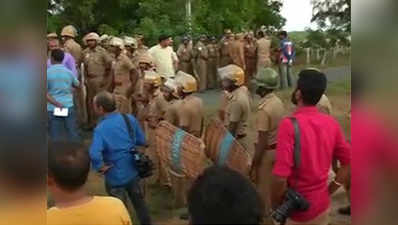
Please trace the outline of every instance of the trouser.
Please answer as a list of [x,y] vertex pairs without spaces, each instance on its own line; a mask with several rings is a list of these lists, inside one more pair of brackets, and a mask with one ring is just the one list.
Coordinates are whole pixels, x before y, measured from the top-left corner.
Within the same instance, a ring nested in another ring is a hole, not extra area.
[[317,217],[312,220],[305,222],[297,222],[290,219],[289,218],[286,224],[287,225],[329,225],[330,221],[330,208],[324,212],[322,213]]
[[181,63],[180,61],[180,70],[191,75],[193,75],[193,66],[191,62],[182,61]]
[[279,67],[280,73],[280,88],[283,89],[294,86],[293,85],[292,68],[292,66],[290,65],[285,63],[281,63]]
[[150,214],[149,216],[149,211],[143,197],[142,191],[138,179],[135,179],[130,182],[124,186],[120,187],[112,187],[106,183],[106,190],[109,195],[117,198],[121,200],[125,205],[131,215],[133,215],[133,211],[131,207],[131,203],[133,206],[135,211],[141,225],[148,225],[152,224]]
[[245,78],[245,82],[246,86],[250,86],[250,82],[254,75],[255,75],[256,69],[256,60],[257,59],[253,58],[246,57],[246,69],[245,73],[246,77]]
[[54,116],[52,111],[48,113],[48,132],[49,136],[52,141],[65,140],[76,142],[82,141],[79,135],[75,112],[74,108],[69,108],[69,115],[66,117],[60,117]]
[[169,168],[169,173],[170,175],[173,192],[175,198],[174,201],[174,207],[178,209],[181,208],[185,207],[187,204],[187,194],[191,186],[193,181],[185,176],[185,175],[174,172],[173,170]]
[[129,99],[122,95],[116,94],[114,94],[116,102],[116,107],[118,111],[118,112],[126,114],[131,114],[132,112],[132,110],[131,99]]
[[83,88],[79,89],[77,89],[74,91],[74,95],[73,95],[75,106],[77,117],[77,121],[79,126],[82,126],[86,124],[87,122],[87,112],[84,95]]
[[208,88],[213,89],[217,87],[217,59],[215,58],[209,58],[208,63],[207,83]]
[[99,76],[100,77],[88,78],[86,82],[87,84],[87,106],[88,122],[88,126],[93,128],[96,124],[98,118],[94,111],[93,104],[93,100],[94,98],[99,92],[107,90],[107,85],[105,81],[105,77]]
[[275,151],[273,150],[268,150],[264,152],[264,153],[259,166],[257,169],[256,173],[256,177],[255,184],[261,199],[264,205],[265,213],[264,224],[267,225],[271,225],[274,223],[273,222],[270,215],[271,209],[271,199],[270,201],[271,195],[271,179],[273,164],[275,160]]
[[199,85],[199,91],[202,92],[206,90],[207,88],[207,61],[202,59],[199,59],[197,62],[197,70],[199,77],[200,80]]
[[166,166],[162,160],[160,160],[160,156],[157,150],[156,137],[155,129],[149,128],[147,129],[148,133],[149,134],[147,134],[149,147],[147,149],[146,153],[148,156],[152,161],[154,165],[153,176],[152,176],[147,180],[150,184],[159,183],[162,185],[167,186],[171,186],[170,181],[169,173],[168,172]]

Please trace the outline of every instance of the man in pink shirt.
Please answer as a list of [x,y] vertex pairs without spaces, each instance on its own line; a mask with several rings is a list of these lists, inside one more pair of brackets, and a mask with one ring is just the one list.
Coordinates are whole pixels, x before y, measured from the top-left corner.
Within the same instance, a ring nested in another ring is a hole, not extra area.
[[[297,111],[292,115],[297,121],[300,133],[300,152],[301,154],[299,168],[295,169],[294,156],[295,133],[293,124],[290,117],[283,119],[280,124],[277,141],[276,160],[273,170],[272,185],[272,207],[275,209],[282,205],[285,199],[286,193],[288,188],[293,189],[309,202],[309,206],[308,210],[302,211],[293,211],[287,221],[288,225],[302,224],[311,225],[328,225],[329,221],[330,201],[330,196],[346,182],[348,182],[349,177],[351,153],[351,146],[346,142],[342,131],[337,121],[330,116],[319,112],[316,106],[327,88],[327,80],[324,74],[314,69],[308,69],[301,72],[297,83],[297,87],[292,96],[292,102],[298,106]],[[333,159],[339,160],[342,165],[338,172],[334,181],[328,187],[328,173],[332,164]]]

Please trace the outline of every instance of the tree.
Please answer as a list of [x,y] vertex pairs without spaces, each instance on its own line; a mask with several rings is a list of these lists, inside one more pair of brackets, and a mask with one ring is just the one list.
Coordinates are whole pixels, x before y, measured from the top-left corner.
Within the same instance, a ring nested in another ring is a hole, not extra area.
[[321,29],[337,30],[342,32],[346,32],[351,33],[351,0],[312,0],[313,8],[313,13],[312,22],[317,22],[317,23]]

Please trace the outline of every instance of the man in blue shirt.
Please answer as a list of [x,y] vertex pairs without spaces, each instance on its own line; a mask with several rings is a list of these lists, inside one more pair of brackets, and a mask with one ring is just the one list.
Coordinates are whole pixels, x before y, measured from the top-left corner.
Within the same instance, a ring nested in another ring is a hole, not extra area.
[[[55,141],[61,139],[66,128],[68,140],[75,141],[80,141],[77,125],[73,99],[73,88],[79,88],[80,84],[72,72],[65,67],[62,63],[65,55],[63,51],[58,49],[52,51],[51,57],[52,65],[47,70],[47,100],[48,122],[48,130],[50,138]],[[68,113],[65,115],[54,114],[56,108],[67,109]]]
[[295,59],[295,52],[293,44],[289,39],[288,41],[288,35],[286,31],[281,31],[279,34],[279,39],[281,40],[280,45],[280,49],[281,53],[280,58],[280,75],[281,89],[287,88],[288,87],[292,87],[293,83],[292,70],[292,66]]
[[128,199],[130,199],[134,207],[141,224],[146,225],[151,224],[151,220],[139,183],[139,177],[132,151],[135,151],[137,146],[144,146],[146,142],[144,134],[137,121],[132,115],[128,115],[134,135],[134,137],[130,137],[128,127],[122,115],[116,111],[116,103],[112,94],[108,92],[101,92],[94,97],[93,104],[95,113],[102,118],[94,131],[92,144],[90,148],[90,157],[92,162],[93,168],[105,176],[105,183],[107,192],[111,195],[120,199],[128,206]]

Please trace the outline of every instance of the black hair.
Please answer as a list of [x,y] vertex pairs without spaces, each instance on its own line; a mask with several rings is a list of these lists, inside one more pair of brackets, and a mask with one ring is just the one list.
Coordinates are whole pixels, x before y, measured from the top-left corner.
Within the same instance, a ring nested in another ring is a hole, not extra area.
[[206,169],[202,175],[197,178],[189,192],[188,197],[188,207],[191,218],[192,225],[207,224],[260,224],[264,214],[262,203],[254,187],[249,180],[238,173],[226,167],[211,167]]
[[52,49],[51,56],[51,57],[55,62],[62,63],[62,62],[64,59],[65,54],[64,51],[63,51],[60,49],[54,49],[53,51]]
[[83,186],[86,183],[90,169],[90,160],[88,152],[82,144],[71,142],[58,141],[56,142],[50,142],[48,146],[48,171],[49,175],[53,178],[56,184],[63,190],[72,192],[77,190]]
[[171,36],[172,35],[163,34],[161,36],[160,34],[158,41],[159,39],[159,43],[170,38]]
[[104,111],[108,113],[113,112],[116,110],[116,102],[112,94],[106,91],[105,91],[98,93],[95,97],[95,101],[94,103],[98,106],[99,106],[103,107]]
[[289,34],[285,31],[281,31],[280,30],[279,35],[281,35],[285,37],[289,36],[287,35]]
[[317,105],[320,100],[322,96],[325,92],[327,87],[327,79],[325,74],[319,71],[310,69],[307,69],[300,72],[298,81],[297,82],[297,89],[301,91],[303,101],[305,105]]

